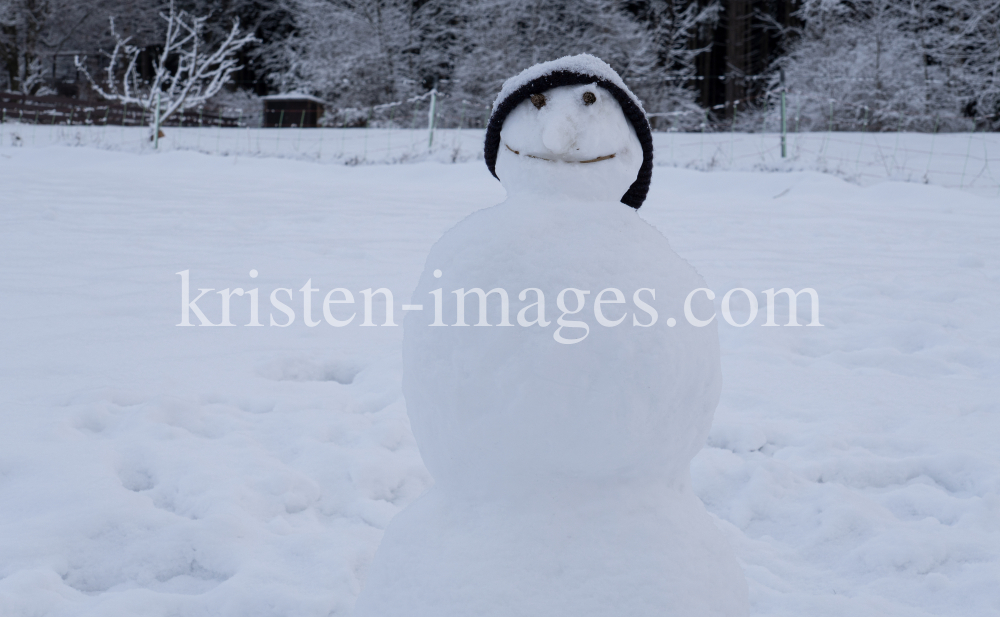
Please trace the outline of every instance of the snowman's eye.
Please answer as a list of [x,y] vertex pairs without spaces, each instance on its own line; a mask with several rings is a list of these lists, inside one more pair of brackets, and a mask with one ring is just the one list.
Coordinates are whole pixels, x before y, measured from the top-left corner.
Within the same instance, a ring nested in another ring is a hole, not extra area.
[[596,102],[596,96],[593,92],[588,91],[583,93],[582,98],[585,105],[590,105]]
[[541,109],[546,103],[546,97],[542,94],[530,94],[530,99],[533,104],[537,109]]

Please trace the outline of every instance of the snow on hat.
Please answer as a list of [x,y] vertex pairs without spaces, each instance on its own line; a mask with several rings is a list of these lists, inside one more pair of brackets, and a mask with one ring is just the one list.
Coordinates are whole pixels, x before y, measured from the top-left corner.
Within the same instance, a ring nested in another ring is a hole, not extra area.
[[495,168],[500,141],[500,135],[504,120],[514,108],[533,94],[540,93],[559,86],[595,84],[605,89],[616,99],[635,131],[643,151],[643,161],[636,179],[621,199],[622,203],[638,209],[646,198],[652,174],[653,150],[651,130],[641,103],[610,65],[590,54],[573,55],[532,66],[506,81],[494,103],[486,134],[485,145],[485,161],[491,173],[498,178]]

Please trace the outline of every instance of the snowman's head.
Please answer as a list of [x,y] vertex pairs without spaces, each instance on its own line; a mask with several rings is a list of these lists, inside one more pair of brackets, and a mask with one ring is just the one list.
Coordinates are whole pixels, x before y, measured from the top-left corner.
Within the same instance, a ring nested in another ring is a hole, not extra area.
[[501,132],[501,146],[497,156],[496,170],[501,182],[510,194],[527,193],[565,195],[575,199],[618,201],[635,181],[643,161],[643,150],[634,129],[625,117],[619,104],[607,90],[595,84],[562,86],[532,95],[516,107],[505,120]]
[[640,104],[609,65],[592,56],[583,55],[563,58],[535,66],[506,82],[495,103],[486,136],[485,157],[489,168],[511,195],[530,194],[585,200],[620,201],[634,208],[641,206],[648,189],[652,166],[652,141],[649,126]]

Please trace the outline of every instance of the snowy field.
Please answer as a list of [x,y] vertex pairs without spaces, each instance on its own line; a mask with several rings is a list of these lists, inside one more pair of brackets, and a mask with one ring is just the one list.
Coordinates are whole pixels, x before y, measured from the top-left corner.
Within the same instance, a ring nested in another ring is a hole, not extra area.
[[[408,300],[431,244],[464,215],[502,200],[503,190],[480,162],[344,166],[289,159],[168,151],[153,155],[86,147],[9,147],[9,132],[0,153],[0,423],[0,616],[348,616],[386,523],[431,484],[409,432],[400,387],[400,327],[305,327],[301,313],[290,327],[179,328],[180,271],[189,271],[192,289],[260,288],[262,323],[268,324],[267,295],[276,288],[390,288],[397,312]],[[759,292],[774,287],[815,288],[820,295],[822,328],[762,327],[763,314],[748,328],[720,325],[725,385],[710,441],[691,467],[696,490],[739,554],[748,577],[754,616],[985,616],[1000,613],[1000,328],[1000,202],[963,190],[889,181],[863,187],[812,170],[772,173],[658,167],[641,215],[657,226],[718,294],[739,286]],[[201,303],[209,320],[220,321],[221,298],[211,291]],[[246,298],[232,297],[234,324],[246,323]]]
[[[885,133],[837,132],[790,133],[787,138],[786,159],[781,158],[780,135],[773,133],[696,133],[654,132],[655,165],[717,171],[822,171],[864,186],[887,180],[929,184],[960,189],[982,196],[1000,198],[1000,133]],[[239,157],[278,157],[348,165],[430,161],[461,162],[482,159],[483,130],[439,129],[431,140],[427,129],[276,129],[242,128],[238,129],[165,127],[158,148],[165,151],[183,150]],[[0,150],[11,147],[86,146],[129,152],[146,152],[152,150],[147,127],[36,125],[10,122],[0,125]]]

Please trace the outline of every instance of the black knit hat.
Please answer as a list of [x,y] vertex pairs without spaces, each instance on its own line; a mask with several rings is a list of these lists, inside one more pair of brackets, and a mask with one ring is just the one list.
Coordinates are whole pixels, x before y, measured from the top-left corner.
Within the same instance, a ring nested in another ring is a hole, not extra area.
[[530,68],[506,83],[493,107],[485,138],[485,161],[491,173],[498,179],[495,169],[503,123],[510,112],[533,94],[539,94],[556,87],[576,85],[595,84],[609,92],[619,104],[635,131],[643,150],[643,161],[636,179],[621,199],[622,203],[638,209],[645,200],[651,180],[653,159],[653,146],[650,126],[639,101],[627,88],[610,66],[592,56],[581,55],[567,57]]

